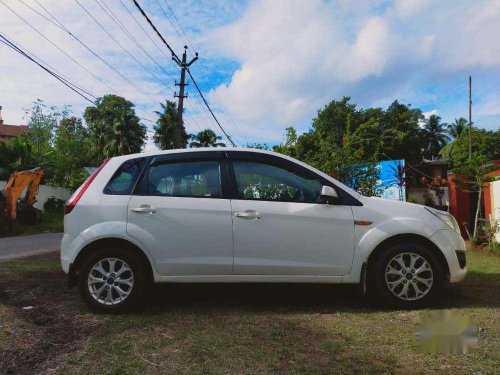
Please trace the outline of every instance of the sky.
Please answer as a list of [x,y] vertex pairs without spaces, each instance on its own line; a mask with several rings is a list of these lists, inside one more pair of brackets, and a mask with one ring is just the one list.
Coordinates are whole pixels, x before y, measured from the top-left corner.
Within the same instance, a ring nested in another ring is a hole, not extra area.
[[[373,106],[386,107],[396,99],[428,114],[438,114],[445,123],[460,117],[468,118],[468,76],[473,78],[473,122],[475,126],[496,131],[500,124],[500,0],[395,0],[391,1],[371,0],[358,1],[338,0],[247,0],[243,1],[215,0],[138,0],[166,40],[181,57],[184,45],[188,46],[188,59],[198,52],[200,57],[191,67],[191,72],[222,126],[238,145],[257,142],[276,144],[282,141],[285,128],[292,125],[301,133],[309,130],[317,111],[332,100],[348,96],[361,108]],[[179,80],[179,69],[171,59],[169,52],[130,0],[0,0],[0,33],[69,80],[81,86],[96,97],[111,93],[123,96],[133,102],[144,124],[151,130],[161,101],[174,100],[175,80]],[[23,109],[39,98],[51,106],[71,105],[74,114],[80,117],[89,103],[32,63],[4,45],[0,43],[0,102],[4,122],[11,124],[25,124],[27,120]],[[185,108],[185,124],[189,134],[208,127],[222,135],[190,81]],[[150,139],[145,149],[155,148]]]

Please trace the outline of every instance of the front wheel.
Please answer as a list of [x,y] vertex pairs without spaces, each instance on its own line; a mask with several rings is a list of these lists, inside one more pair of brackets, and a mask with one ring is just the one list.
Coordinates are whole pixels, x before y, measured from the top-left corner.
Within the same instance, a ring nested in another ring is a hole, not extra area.
[[79,287],[80,294],[85,303],[94,311],[104,313],[119,313],[131,310],[139,305],[140,301],[143,297],[147,281],[145,267],[139,258],[134,254],[127,250],[116,248],[105,248],[107,249],[98,250],[87,259],[84,263],[80,274]]
[[372,292],[383,304],[400,308],[416,308],[424,306],[431,302],[434,298],[441,291],[444,279],[444,271],[435,254],[425,246],[417,243],[405,243],[390,246],[380,254],[369,271],[369,275]]

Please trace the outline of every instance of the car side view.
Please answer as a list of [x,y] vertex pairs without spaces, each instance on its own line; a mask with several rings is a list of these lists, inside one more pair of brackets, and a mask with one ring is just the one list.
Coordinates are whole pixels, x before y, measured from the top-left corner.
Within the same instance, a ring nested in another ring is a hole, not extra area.
[[61,262],[71,287],[78,285],[81,296],[92,310],[109,313],[127,311],[139,305],[149,283],[172,282],[244,282],[341,283],[356,284],[383,304],[404,309],[423,306],[438,295],[445,282],[460,282],[466,275],[465,245],[456,221],[450,214],[419,205],[363,196],[329,176],[293,158],[263,150],[235,148],[211,148],[162,151],[116,157],[106,160],[71,197],[65,209],[65,232],[61,247]]

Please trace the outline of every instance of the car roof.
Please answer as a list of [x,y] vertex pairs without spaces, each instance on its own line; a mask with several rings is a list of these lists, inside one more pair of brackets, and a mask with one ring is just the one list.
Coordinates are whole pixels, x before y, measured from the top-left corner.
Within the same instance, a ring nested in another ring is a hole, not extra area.
[[235,147],[204,147],[200,148],[191,148],[179,149],[161,150],[157,150],[126,155],[114,157],[116,159],[120,159],[125,160],[140,157],[182,153],[205,152],[228,152],[241,151],[259,153],[273,155],[286,158],[286,156],[272,151],[253,148]]
[[[124,161],[135,158],[142,157],[170,154],[202,152],[240,152],[242,151],[255,153],[271,155],[296,163],[321,175],[327,179],[333,179],[332,177],[317,169],[305,163],[286,155],[271,151],[253,148],[235,147],[205,147],[201,148],[190,148],[182,149],[158,150],[140,153],[125,155],[112,158],[117,161]],[[334,179],[338,185],[352,195],[358,198],[362,195],[353,190],[339,181]]]

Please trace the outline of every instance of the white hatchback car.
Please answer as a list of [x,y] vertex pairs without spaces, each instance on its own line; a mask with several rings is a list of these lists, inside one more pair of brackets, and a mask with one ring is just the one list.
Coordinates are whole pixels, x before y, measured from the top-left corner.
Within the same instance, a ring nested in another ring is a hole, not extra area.
[[65,210],[65,232],[61,247],[62,268],[68,274],[69,286],[79,285],[80,294],[89,307],[100,312],[121,312],[138,305],[148,284],[154,282],[260,282],[337,283],[357,284],[386,304],[406,308],[421,306],[437,294],[446,281],[453,283],[461,281],[466,275],[465,245],[456,221],[450,214],[419,205],[362,196],[324,173],[292,158],[271,152],[253,149],[213,148],[163,151],[115,157],[105,161],[70,198]]

